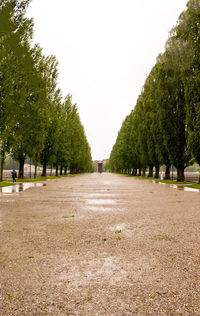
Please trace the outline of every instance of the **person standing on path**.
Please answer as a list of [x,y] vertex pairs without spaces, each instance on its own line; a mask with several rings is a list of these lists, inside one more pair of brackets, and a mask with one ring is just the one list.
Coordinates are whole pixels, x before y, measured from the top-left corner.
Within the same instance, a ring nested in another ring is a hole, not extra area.
[[16,177],[17,175],[15,170],[13,168],[13,172],[12,170],[11,174],[13,182],[13,183],[16,182]]

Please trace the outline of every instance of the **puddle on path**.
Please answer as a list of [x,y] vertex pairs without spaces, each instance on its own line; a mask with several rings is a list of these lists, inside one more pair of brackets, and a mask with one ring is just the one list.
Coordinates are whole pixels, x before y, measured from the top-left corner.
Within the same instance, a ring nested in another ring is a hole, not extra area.
[[[117,209],[114,207],[111,206],[117,204],[117,201],[113,199],[86,199],[87,208],[92,211],[104,211],[102,212],[109,211],[114,211]],[[106,196],[104,195],[99,195],[104,197]]]
[[116,201],[111,199],[87,199],[86,202],[88,205],[88,209],[92,211],[112,211],[115,209],[111,207],[109,207],[103,206],[106,205],[112,205],[116,204]]
[[89,209],[87,210],[94,211],[104,212],[109,211],[116,211],[116,209],[111,207],[106,207],[100,206],[96,207],[98,206],[88,206],[87,208]]
[[111,199],[87,199],[86,202],[87,204],[92,205],[112,205],[117,203],[115,200]]
[[109,197],[115,197],[116,195],[117,194],[107,193],[86,193],[86,196],[89,198],[93,198],[97,197],[95,198],[102,197],[100,198]]
[[[196,193],[200,192],[200,190],[195,188],[187,187],[182,185],[170,184],[169,187],[172,188],[179,190],[190,192],[198,192]],[[152,180],[152,183],[167,185],[168,185],[167,183],[159,182],[158,182],[154,180]]]
[[129,238],[133,236],[135,229],[133,228],[131,228],[130,224],[124,223],[120,223],[122,224],[113,225],[115,226],[110,226],[109,229],[114,233],[116,238],[119,236],[119,237],[123,235],[124,236],[129,237]]
[[91,200],[89,199],[98,198],[113,198],[117,196],[117,194],[107,193],[108,192],[103,193],[105,192],[99,193],[95,193],[79,192],[73,192],[69,194],[72,196],[80,196],[81,198],[85,198]]
[[124,224],[119,224],[115,226],[115,231],[122,231],[126,229],[124,228],[128,225]]
[[46,185],[47,184],[39,183],[29,183],[23,182],[25,183],[21,183],[14,185],[8,186],[0,188],[0,192],[4,193],[5,194],[9,194],[21,192],[28,189],[32,187],[41,187]]
[[187,187],[176,185],[173,184],[169,186],[175,189],[186,191],[195,192],[199,192],[200,190],[198,189]]

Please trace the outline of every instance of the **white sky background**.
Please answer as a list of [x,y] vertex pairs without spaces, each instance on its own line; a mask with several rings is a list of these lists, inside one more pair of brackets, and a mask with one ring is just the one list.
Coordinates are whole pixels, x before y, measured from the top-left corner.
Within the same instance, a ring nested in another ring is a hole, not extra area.
[[99,159],[109,158],[110,152],[115,141],[122,122],[134,107],[146,78],[156,61],[157,54],[164,51],[164,45],[171,29],[175,25],[179,15],[186,7],[187,0],[56,0],[32,0],[27,12],[28,16],[34,18],[34,42],[39,43],[45,55],[56,55],[59,65],[59,85],[65,97],[69,92],[73,97],[73,103],[77,103],[82,123],[84,125],[88,141],[91,147],[93,159]]

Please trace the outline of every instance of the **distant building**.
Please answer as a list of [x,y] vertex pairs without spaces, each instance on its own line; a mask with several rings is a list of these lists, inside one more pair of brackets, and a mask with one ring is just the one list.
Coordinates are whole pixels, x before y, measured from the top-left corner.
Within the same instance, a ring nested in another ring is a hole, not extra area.
[[103,172],[103,163],[104,162],[100,161],[98,163],[98,172],[101,173]]
[[104,168],[106,161],[106,159],[102,160],[95,160],[94,163],[94,172],[105,172],[105,168]]

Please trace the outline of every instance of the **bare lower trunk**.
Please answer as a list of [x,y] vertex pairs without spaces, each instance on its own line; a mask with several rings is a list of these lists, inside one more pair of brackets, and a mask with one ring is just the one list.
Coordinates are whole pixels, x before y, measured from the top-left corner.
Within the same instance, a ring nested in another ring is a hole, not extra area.
[[155,167],[156,171],[155,169],[155,174],[154,178],[157,178],[155,179],[159,178],[159,176],[160,166],[158,165]]
[[51,176],[52,176],[52,172],[53,168],[51,164],[50,175]]
[[43,164],[43,167],[42,176],[46,177],[47,165],[46,160]]
[[24,178],[24,171],[25,157],[21,157],[23,158],[20,158],[19,163],[19,178],[22,179]]
[[29,178],[32,178],[32,172],[31,167],[32,169],[32,162],[30,158],[30,167],[29,174]]
[[0,182],[3,181],[3,170],[5,158],[5,153],[3,149],[1,153],[1,157],[0,168],[1,168],[0,173]]
[[64,175],[67,175],[67,167],[65,167],[64,170]]
[[139,168],[138,176],[141,176],[142,172],[141,168],[140,170]]
[[142,176],[146,177],[144,176],[146,176],[146,170],[144,169],[142,169]]
[[153,166],[151,165],[150,164],[149,169],[148,177],[153,177]]
[[58,165],[56,163],[56,176],[58,176]]
[[64,174],[63,173],[63,166],[60,166],[60,175]]
[[35,179],[37,175],[37,164],[35,164],[34,177]]
[[185,180],[184,171],[184,167],[180,167],[182,168],[177,168],[177,181],[184,181]]
[[166,165],[165,175],[165,179],[170,180],[170,165]]

